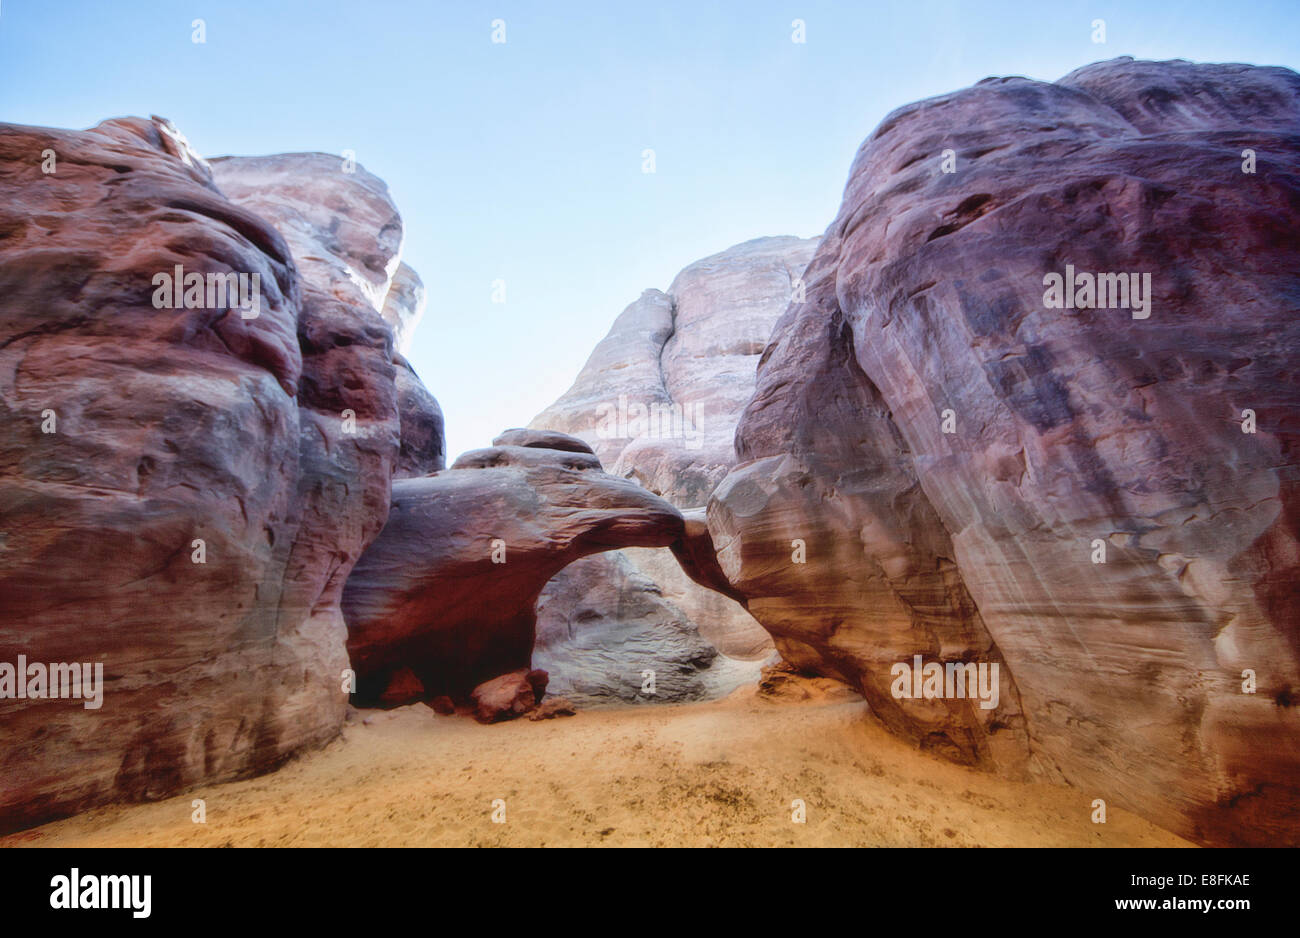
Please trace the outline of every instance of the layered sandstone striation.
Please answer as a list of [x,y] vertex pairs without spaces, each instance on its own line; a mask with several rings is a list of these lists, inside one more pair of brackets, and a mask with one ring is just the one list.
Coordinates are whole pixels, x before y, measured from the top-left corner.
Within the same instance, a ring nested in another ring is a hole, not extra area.
[[[418,275],[400,259],[403,223],[384,182],[361,167],[322,153],[296,153],[257,157],[222,157],[209,161],[217,183],[228,198],[273,222],[289,242],[302,279],[308,316],[299,335],[306,358],[314,364],[312,383],[328,415],[350,420],[344,430],[363,451],[376,428],[352,404],[349,395],[377,380],[386,394],[394,394],[399,427],[387,426],[384,432],[401,436],[396,466],[397,475],[417,475],[445,468],[443,415],[437,402],[401,353],[424,312],[425,291]],[[328,445],[331,437],[318,429],[318,437]]]
[[[1300,210],[1300,77],[1285,69],[1119,59],[1080,69],[1055,84],[1000,78],[897,110],[862,144],[840,208],[806,274],[808,300],[791,304],[775,330],[735,440],[741,464],[718,486],[708,518],[724,570],[790,661],[852,682],[895,731],[965,760],[1060,779],[1204,843],[1295,844],[1300,833],[1300,591],[1300,515],[1296,459],[1300,416],[1297,215]],[[892,691],[890,666],[916,654],[928,661],[998,661],[1005,681],[999,708],[982,714],[968,701],[901,700]],[[1148,308],[1053,308],[1044,286],[1072,271],[1151,274]],[[1256,172],[1242,172],[1246,149],[1256,154]]]
[[[336,178],[319,154],[205,163],[166,121],[113,120],[83,132],[0,125],[0,610],[0,662],[78,662],[103,667],[102,708],[69,699],[0,699],[0,828],[21,826],[111,800],[156,798],[189,786],[269,770],[296,751],[334,737],[344,717],[345,627],[337,604],[344,578],[386,518],[400,430],[390,331],[380,316],[398,260],[402,224],[381,183],[364,173]],[[244,276],[244,296],[201,290],[176,304],[155,277],[183,274]]]
[[[666,291],[648,290],[619,316],[565,395],[531,421],[530,427],[556,429],[585,439],[612,474],[636,479],[683,510],[700,509],[735,460],[733,441],[737,421],[754,388],[755,365],[776,321],[799,287],[798,279],[816,247],[816,239],[773,237],[746,242],[687,266]],[[656,645],[679,666],[678,641],[693,644],[697,632],[725,655],[754,661],[769,655],[772,640],[739,603],[720,592],[699,587],[665,551],[629,550],[622,556],[600,556],[557,576],[540,613],[540,636],[573,635],[575,620],[588,622],[573,660],[578,681],[593,687],[593,674],[607,669],[628,648],[639,659],[653,659]],[[658,698],[668,701],[693,692],[683,687]],[[561,668],[554,679],[567,680]]]

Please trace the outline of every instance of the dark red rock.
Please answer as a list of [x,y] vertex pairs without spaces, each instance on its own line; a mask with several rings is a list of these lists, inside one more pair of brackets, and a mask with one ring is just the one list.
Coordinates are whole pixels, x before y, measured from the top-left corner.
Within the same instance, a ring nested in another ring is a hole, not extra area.
[[[535,635],[535,606],[542,588],[562,568],[582,557],[623,547],[676,547],[684,564],[690,564],[698,548],[683,548],[687,524],[677,509],[632,481],[606,475],[591,452],[504,445],[463,454],[450,469],[425,477],[395,480],[389,521],[349,578],[342,601],[348,626],[348,651],[357,674],[359,700],[376,699],[396,668],[411,667],[430,694],[465,700],[475,687],[503,673],[530,669]],[[706,573],[692,569],[693,575],[709,579]]]
[[[842,206],[807,270],[808,301],[790,307],[776,328],[735,441],[742,463],[718,488],[708,512],[721,566],[790,660],[859,686],[893,729],[922,743],[937,730],[957,745],[950,754],[1020,771],[1019,760],[985,753],[1009,721],[966,721],[886,696],[889,663],[912,656],[1001,660],[1022,712],[1027,768],[1207,844],[1300,844],[1300,652],[1300,517],[1296,453],[1300,451],[1300,318],[1293,272],[1300,267],[1300,76],[1285,69],[1120,60],[1084,67],[1054,84],[1009,77],[908,106],[888,116],[854,159]],[[1130,309],[1056,309],[1044,304],[1045,276],[1068,266],[1087,272],[1150,272],[1150,318],[1134,318]],[[791,563],[792,539],[806,541],[807,564]],[[1258,433],[1242,433],[1244,410],[1257,414]],[[1257,153],[1257,173],[1241,172],[1246,148]],[[941,172],[945,149],[956,151],[956,173]],[[1242,692],[1246,669],[1257,676],[1257,692]],[[1107,548],[1106,563],[1091,563],[1096,541]],[[944,410],[952,410],[954,433],[943,432]]]
[[425,690],[423,685],[411,669],[407,668],[402,668],[393,672],[384,691],[379,697],[380,704],[386,707],[395,707],[420,701],[425,695]]
[[[190,784],[269,768],[295,749],[331,738],[340,726],[347,698],[337,690],[346,659],[324,630],[308,627],[303,572],[286,568],[293,545],[298,457],[296,394],[303,364],[296,337],[301,295],[287,244],[270,223],[231,203],[211,185],[206,169],[177,158],[173,135],[134,120],[83,132],[0,125],[0,526],[0,662],[100,662],[106,683],[103,708],[89,711],[77,700],[0,700],[0,829],[11,829],[114,799],[159,797]],[[241,271],[260,276],[261,308],[256,320],[225,309],[156,309],[152,277],[179,264],[191,272]],[[325,679],[312,677],[327,662],[335,690],[324,707],[316,695]],[[41,153],[57,153],[57,172],[41,174]],[[192,563],[194,540],[203,540],[206,564]],[[55,433],[41,432],[46,410],[57,420]]]
[[529,679],[529,673],[524,668],[495,677],[474,688],[471,695],[474,706],[474,717],[478,722],[489,724],[515,718],[535,709],[538,704],[533,684]]
[[547,671],[542,669],[532,669],[526,676],[527,681],[533,689],[535,701],[539,703],[543,700],[549,680],[549,676]]
[[394,478],[404,478],[428,474],[445,469],[445,439],[443,414],[437,401],[424,385],[404,357],[395,354],[394,359],[398,411],[400,419],[400,448]]
[[[230,164],[215,174],[166,121],[130,118],[82,132],[0,125],[0,530],[0,661],[99,662],[105,670],[104,706],[90,711],[77,700],[0,700],[0,829],[11,829],[114,800],[148,799],[273,768],[294,752],[332,739],[345,720],[347,655],[337,598],[352,564],[386,519],[399,428],[388,328],[375,311],[401,233],[366,175],[333,189],[329,207],[310,205],[313,184],[300,180],[278,198],[235,183]],[[178,265],[187,273],[243,273],[260,277],[259,315],[246,319],[231,301],[208,308],[156,308],[154,276]],[[316,250],[308,217],[336,230],[336,250]],[[360,433],[342,432],[344,409],[353,411]],[[58,155],[55,173],[40,172],[46,149]],[[354,260],[369,287],[349,288]],[[375,214],[341,219],[363,201]],[[58,420],[56,432],[41,432],[46,410]]]

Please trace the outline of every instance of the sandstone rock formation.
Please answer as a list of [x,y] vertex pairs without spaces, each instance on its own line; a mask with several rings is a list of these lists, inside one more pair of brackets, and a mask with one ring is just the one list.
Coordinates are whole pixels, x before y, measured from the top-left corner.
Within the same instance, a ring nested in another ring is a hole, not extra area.
[[[301,337],[306,357],[319,361],[320,377],[312,382],[325,386],[326,412],[333,416],[348,413],[348,393],[377,377],[386,390],[390,377],[381,359],[392,361],[401,437],[396,471],[399,476],[419,475],[445,468],[444,422],[440,407],[403,355],[424,312],[425,290],[417,273],[399,260],[403,223],[384,182],[361,167],[322,153],[298,153],[256,157],[220,157],[209,161],[215,180],[228,199],[273,222],[287,239],[305,285],[313,331]],[[352,409],[358,423],[357,438],[370,437],[360,412]],[[328,331],[319,324],[329,319]]]
[[[635,568],[621,551],[578,559],[546,584],[537,603],[537,628],[533,663],[551,673],[553,692],[587,705],[616,701],[637,702],[667,702],[697,699],[710,695],[710,669],[718,653],[679,608],[663,598],[653,582]],[[646,684],[647,671],[653,672],[654,684]]]
[[[348,408],[342,398],[386,357],[394,364],[401,439],[398,475],[419,475],[445,468],[443,415],[438,404],[403,356],[425,309],[425,289],[417,273],[399,260],[402,238],[402,221],[383,181],[361,167],[323,153],[295,153],[256,157],[218,157],[209,162],[217,184],[230,200],[271,221],[286,237],[305,283],[313,323],[333,317],[327,334],[318,326],[303,338],[304,353],[321,361],[322,376],[315,382],[327,387],[328,413],[336,415]],[[376,311],[382,324],[368,313]]]
[[423,282],[416,271],[404,262],[398,265],[381,310],[382,317],[393,332],[396,351],[403,355],[407,353],[416,328],[423,317],[426,303],[426,293]]
[[[648,290],[622,313],[589,359],[570,390],[531,422],[531,427],[556,429],[588,441],[612,474],[635,479],[681,509],[701,508],[734,461],[733,437],[742,409],[753,393],[756,361],[779,315],[798,288],[797,280],[816,248],[816,239],[776,237],[748,241],[686,267],[666,291]],[[696,631],[725,655],[756,661],[770,654],[772,640],[743,607],[721,593],[698,586],[665,551],[628,550],[622,556],[602,555],[560,573],[546,592],[539,616],[539,643],[573,633],[581,647],[569,646],[569,665],[553,660],[554,680],[566,684],[571,676],[591,690],[601,683],[598,675],[612,664],[619,674],[632,665],[617,664],[631,632],[611,611],[616,607],[639,623],[636,657],[653,657],[656,643],[674,660],[688,661],[669,649],[678,642],[696,643]],[[658,699],[695,696],[693,680]],[[580,617],[587,623],[579,638],[572,625]],[[618,594],[606,584],[620,583]]]
[[[1297,495],[1300,327],[1294,271],[1300,266],[1300,76],[1283,69],[1118,60],[1082,68],[1054,84],[1002,78],[899,109],[876,128],[854,161],[842,206],[807,273],[808,300],[790,305],[774,334],[736,438],[741,465],[717,488],[708,518],[724,570],[791,661],[854,683],[894,729],[955,756],[1016,772],[1023,766],[1206,843],[1300,843],[1300,665],[1300,499]],[[928,659],[1002,662],[1002,704],[991,718],[960,702],[895,699],[888,667],[915,654]],[[1124,308],[1053,308],[1044,287],[1072,271],[1151,274],[1149,316]],[[1244,149],[1258,154],[1257,172],[1243,172]],[[956,151],[955,173],[942,171],[945,150]],[[806,546],[806,564],[794,563],[796,539]],[[1258,682],[1254,693],[1242,692],[1247,670]]]
[[[694,570],[694,558],[706,552],[697,540],[708,532],[690,531],[678,510],[633,481],[607,475],[583,441],[553,433],[519,430],[503,434],[492,447],[463,454],[448,471],[394,481],[389,521],[353,571],[344,592],[343,607],[349,628],[348,651],[357,676],[357,700],[395,704],[445,695],[464,703],[477,686],[507,673],[532,668],[536,601],[545,584],[562,568],[587,555],[629,546],[670,547]],[[396,700],[390,691],[395,682],[414,688],[403,672],[412,670],[420,687],[409,699]],[[718,582],[718,574],[702,563],[695,573],[705,583]],[[638,670],[624,678],[631,686],[640,682]]]
[[533,722],[575,716],[577,711],[572,701],[562,697],[548,696],[545,700],[529,713],[528,719]]
[[400,425],[400,448],[394,477],[403,478],[428,474],[445,468],[445,432],[443,414],[437,401],[425,386],[407,360],[397,353],[393,358]]
[[817,240],[770,236],[749,241],[689,265],[676,276],[666,293],[648,289],[616,319],[607,336],[598,344],[569,391],[530,422],[530,427],[558,430],[586,440],[612,474],[638,479],[643,485],[683,508],[701,507],[735,460],[733,441],[736,422],[753,393],[755,366],[776,322],[798,288],[797,281],[817,246]]
[[482,723],[493,723],[514,718],[537,709],[545,694],[548,681],[547,673],[543,670],[520,669],[486,681],[471,692],[475,719]]
[[[0,662],[77,662],[104,667],[103,706],[89,710],[77,699],[0,699],[0,829],[21,826],[111,800],[160,797],[192,785],[268,770],[297,750],[332,738],[344,720],[345,631],[337,600],[350,566],[384,522],[400,432],[389,330],[379,316],[397,260],[401,223],[387,195],[364,173],[337,182],[327,172],[299,174],[316,156],[217,161],[215,173],[165,120],[111,120],[84,132],[0,125],[0,610]],[[208,282],[178,305],[156,278],[177,268]],[[209,274],[236,274],[218,293]],[[245,297],[226,294],[244,274]]]

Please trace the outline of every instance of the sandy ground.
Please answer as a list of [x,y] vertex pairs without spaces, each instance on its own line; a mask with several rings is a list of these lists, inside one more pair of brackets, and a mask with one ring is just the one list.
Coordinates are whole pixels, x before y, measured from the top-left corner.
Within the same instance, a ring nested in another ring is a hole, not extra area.
[[[1188,842],[1112,806],[1105,824],[1091,823],[1091,796],[1070,788],[1012,783],[920,754],[873,723],[862,702],[834,695],[800,703],[768,701],[749,687],[719,702],[582,711],[571,718],[481,726],[464,717],[443,717],[422,706],[365,714],[346,728],[341,739],[265,777],[207,788],[157,803],[101,809],[0,840],[3,846],[627,846],[1173,846]],[[207,823],[191,821],[193,798],[206,799]],[[793,799],[806,802],[806,823],[792,822]],[[505,800],[505,823],[492,822],[495,799]]]

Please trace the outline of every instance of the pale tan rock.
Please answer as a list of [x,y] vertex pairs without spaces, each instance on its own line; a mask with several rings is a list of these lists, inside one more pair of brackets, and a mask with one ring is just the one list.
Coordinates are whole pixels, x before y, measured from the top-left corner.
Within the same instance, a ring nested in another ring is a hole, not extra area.
[[426,291],[423,283],[417,272],[403,261],[395,271],[381,309],[381,315],[393,332],[396,352],[404,355],[408,352],[414,333],[424,314],[426,306]]
[[[293,248],[302,275],[326,295],[353,302],[359,295],[379,319],[399,265],[403,233],[402,220],[384,182],[357,164],[347,173],[344,160],[325,153],[287,153],[264,156],[215,158],[208,161],[218,187],[228,198],[272,222]],[[405,278],[399,286],[399,294],[413,286]]]
[[[537,630],[532,662],[550,673],[553,692],[587,705],[613,702],[676,702],[701,699],[710,693],[709,671],[717,653],[680,610],[665,600],[620,551],[579,558],[545,585],[537,602]],[[646,671],[654,672],[653,694],[647,691]],[[676,561],[668,551],[660,551],[675,565]]]
[[738,417],[753,393],[755,366],[776,321],[796,290],[796,282],[813,253],[818,240],[776,236],[746,242],[690,265],[678,274],[666,293],[650,289],[624,311],[592,353],[570,390],[530,422],[531,428],[557,430],[587,441],[611,473],[635,479],[681,508],[704,507],[713,488],[734,461],[733,438]]
[[[624,311],[590,357],[571,389],[529,424],[534,428],[559,430],[585,439],[612,474],[633,478],[682,509],[700,508],[734,461],[733,436],[741,411],[753,393],[755,365],[775,322],[797,288],[796,281],[816,247],[816,239],[758,238],[694,263],[678,274],[666,293],[650,289]],[[663,551],[634,550],[625,555],[652,582],[655,594],[644,600],[629,596],[623,606],[640,608],[667,599],[675,611],[663,613],[658,621],[672,629],[678,610],[690,626],[725,655],[750,660],[762,659],[771,651],[771,638],[741,605],[721,593],[702,587],[685,574],[676,560]],[[605,646],[592,634],[583,639],[602,670],[617,656],[624,629],[607,615],[599,618],[612,631]],[[601,570],[630,589],[645,589],[626,576],[615,558],[603,557],[590,561],[584,570]],[[562,608],[557,596],[590,595],[586,590],[565,588],[561,582],[543,614],[572,619]],[[572,664],[580,675],[587,667],[586,659]],[[559,581],[576,574],[561,572]]]
[[531,721],[539,721],[574,716],[578,711],[572,701],[562,697],[548,697],[531,712],[527,718]]

